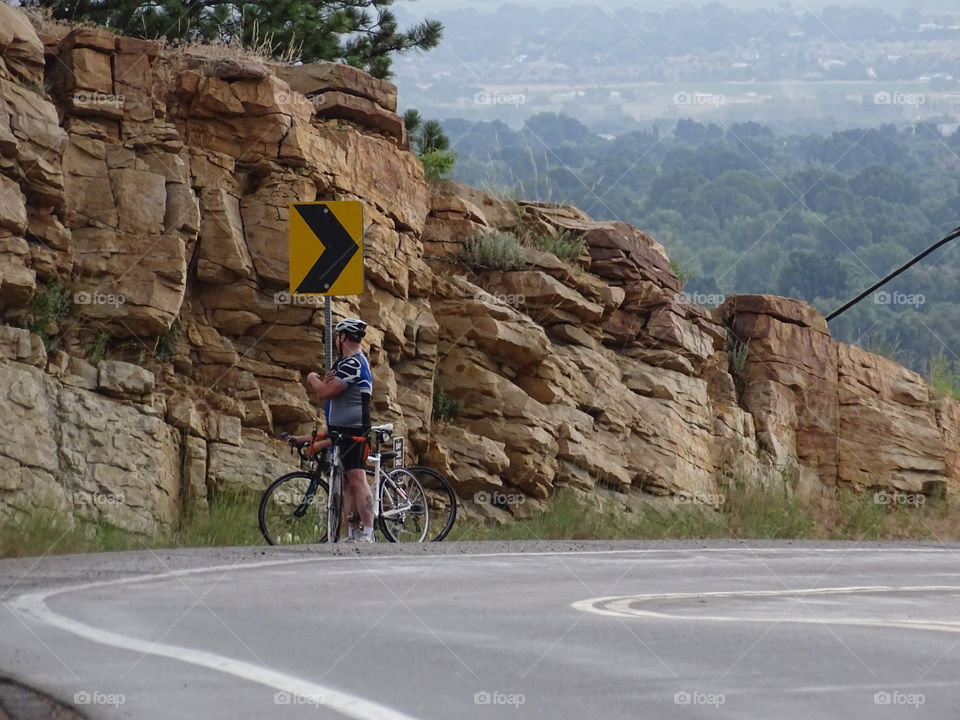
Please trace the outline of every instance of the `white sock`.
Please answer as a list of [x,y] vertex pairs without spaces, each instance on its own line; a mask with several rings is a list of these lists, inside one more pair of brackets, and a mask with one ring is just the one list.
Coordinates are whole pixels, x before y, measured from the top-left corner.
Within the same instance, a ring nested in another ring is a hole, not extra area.
[[349,529],[348,534],[348,539],[356,539],[359,534],[359,527],[356,525],[351,523],[347,525]]
[[372,527],[370,528],[364,528],[364,533],[367,537],[372,538],[373,538],[373,529]]

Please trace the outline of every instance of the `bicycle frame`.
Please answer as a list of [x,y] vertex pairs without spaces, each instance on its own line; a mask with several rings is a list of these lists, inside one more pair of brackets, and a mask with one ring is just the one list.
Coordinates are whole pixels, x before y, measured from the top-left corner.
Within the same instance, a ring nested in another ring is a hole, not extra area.
[[402,487],[393,481],[388,474],[382,468],[382,457],[380,451],[375,454],[371,454],[368,458],[368,462],[373,462],[373,469],[374,483],[371,490],[375,499],[374,506],[374,523],[382,517],[388,519],[399,513],[404,512],[404,508],[392,510],[384,513],[379,501],[382,483],[386,482],[390,487],[401,495],[405,501],[409,501],[409,497]]
[[[343,484],[345,472],[341,464],[341,448],[337,440],[326,451],[329,464],[327,538],[328,543],[338,543],[341,527],[344,490]],[[384,512],[380,502],[382,488],[385,483],[407,503],[411,502],[408,495],[400,485],[396,483],[382,467],[383,454],[380,449],[379,428],[373,428],[375,441],[366,438],[367,442],[375,443],[376,451],[368,455],[367,462],[372,464],[373,485],[371,489],[373,500],[373,526],[376,527],[378,521],[384,518],[389,519],[408,510],[408,507],[400,507]],[[302,512],[306,512],[315,485],[311,483],[310,490],[304,500]],[[315,433],[311,443],[320,436]],[[301,507],[297,509],[296,513],[301,513]]]
[[[300,459],[300,471],[286,474],[271,482],[262,495],[258,510],[258,520],[261,532],[269,545],[284,544],[306,535],[313,536],[307,542],[338,542],[343,519],[344,470],[342,466],[343,440],[369,443],[375,452],[367,454],[365,473],[373,477],[370,490],[374,500],[372,508],[373,524],[390,542],[423,541],[430,528],[429,503],[420,481],[412,472],[402,467],[385,469],[384,462],[398,458],[398,452],[381,452],[382,447],[390,439],[394,425],[388,424],[371,428],[371,435],[348,437],[335,432],[320,436],[316,428],[309,438],[288,438],[291,449]],[[316,494],[321,485],[327,494],[326,513],[326,532],[321,534],[323,518],[324,507],[315,504]],[[316,511],[320,517],[292,528],[290,524]],[[317,446],[317,441],[325,438],[334,441],[321,450]],[[302,480],[308,480],[305,490],[295,485]],[[448,520],[445,529],[453,521]]]

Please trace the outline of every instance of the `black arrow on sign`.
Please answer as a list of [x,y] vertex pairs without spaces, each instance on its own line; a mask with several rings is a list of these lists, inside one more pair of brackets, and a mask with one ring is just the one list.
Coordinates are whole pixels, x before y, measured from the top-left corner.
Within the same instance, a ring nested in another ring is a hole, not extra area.
[[296,289],[295,293],[323,293],[328,291],[358,250],[359,246],[327,206],[320,205],[303,205],[294,207],[324,246],[324,251]]

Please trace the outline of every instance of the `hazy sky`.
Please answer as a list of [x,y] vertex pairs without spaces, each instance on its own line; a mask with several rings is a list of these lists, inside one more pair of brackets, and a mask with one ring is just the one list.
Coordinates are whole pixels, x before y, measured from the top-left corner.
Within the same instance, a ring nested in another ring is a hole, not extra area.
[[[798,13],[808,8],[817,8],[829,5],[844,6],[879,7],[891,11],[898,11],[908,7],[912,7],[933,12],[951,11],[956,12],[958,8],[957,0],[719,0],[722,4],[732,7],[779,7],[785,4],[793,4]],[[585,5],[596,3],[610,7],[631,6],[646,9],[660,9],[679,4],[706,4],[711,0],[513,0],[513,4],[542,7],[559,7],[573,5]],[[419,12],[437,12],[454,7],[472,7],[482,10],[494,10],[501,5],[508,4],[505,0],[415,0],[409,3],[410,9]],[[401,0],[396,4],[400,6],[407,4],[407,0]]]

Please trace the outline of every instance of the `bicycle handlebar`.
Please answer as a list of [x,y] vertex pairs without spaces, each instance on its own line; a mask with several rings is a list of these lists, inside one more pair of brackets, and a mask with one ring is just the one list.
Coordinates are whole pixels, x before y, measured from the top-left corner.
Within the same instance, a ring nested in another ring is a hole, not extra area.
[[[360,436],[346,435],[337,431],[329,430],[325,434],[317,432],[316,425],[309,441],[296,441],[285,432],[281,437],[291,446],[291,452],[296,451],[301,461],[314,461],[319,459],[319,452],[312,456],[306,453],[305,449],[311,447],[316,441],[328,438],[335,442],[342,439],[349,439],[355,442],[365,442],[379,449],[380,444],[391,437],[393,425],[372,428],[367,435]],[[372,441],[371,435],[375,435],[376,443]]]

